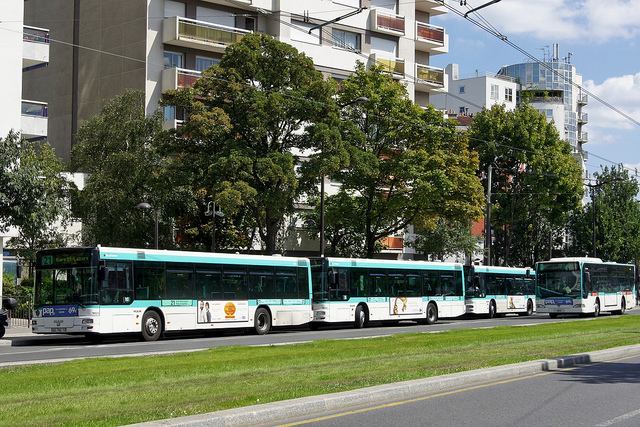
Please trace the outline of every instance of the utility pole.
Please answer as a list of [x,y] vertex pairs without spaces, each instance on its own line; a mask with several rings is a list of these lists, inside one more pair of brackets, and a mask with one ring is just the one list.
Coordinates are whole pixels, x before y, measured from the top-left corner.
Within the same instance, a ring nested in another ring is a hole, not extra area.
[[491,214],[492,204],[491,200],[492,178],[492,165],[491,162],[488,166],[487,175],[487,184],[486,203],[485,226],[485,252],[486,256],[485,261],[485,265],[491,265],[491,247],[492,243],[491,228]]

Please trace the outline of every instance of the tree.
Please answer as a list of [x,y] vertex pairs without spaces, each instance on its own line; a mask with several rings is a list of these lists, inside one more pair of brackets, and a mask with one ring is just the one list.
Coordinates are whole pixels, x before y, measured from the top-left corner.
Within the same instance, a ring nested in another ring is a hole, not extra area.
[[278,41],[267,35],[250,34],[243,37],[241,41],[227,48],[220,63],[205,71],[193,88],[170,93],[164,99],[165,104],[183,108],[189,113],[186,122],[176,134],[186,145],[194,147],[190,157],[201,157],[191,165],[198,171],[192,175],[198,179],[201,187],[228,214],[234,215],[243,210],[250,212],[249,224],[254,226],[266,252],[273,253],[277,251],[277,239],[286,217],[294,213],[294,201],[308,189],[300,184],[311,182],[298,179],[295,169],[299,152],[317,147],[316,139],[331,127],[316,127],[317,123],[325,122],[335,116],[334,83],[323,79],[322,74],[314,68],[313,61],[289,45]]
[[591,183],[592,190],[590,202],[583,207],[575,210],[571,218],[570,227],[571,242],[568,253],[575,256],[594,255],[593,241],[595,224],[595,255],[609,261],[625,263],[638,261],[640,257],[640,237],[636,231],[640,228],[640,206],[637,201],[638,189],[638,183],[636,179],[630,176],[627,170],[621,167],[604,167],[600,173],[595,173],[595,182]]
[[160,239],[163,247],[171,246],[172,237],[169,231],[173,218],[185,210],[192,199],[190,191],[174,184],[174,176],[168,173],[168,159],[162,156],[160,150],[163,145],[162,117],[159,113],[149,116],[145,116],[143,92],[131,91],[117,97],[104,106],[101,113],[87,120],[80,128],[77,135],[77,142],[72,149],[72,161],[75,169],[89,174],[85,187],[75,195],[73,206],[76,214],[83,221],[83,239],[85,244],[96,244],[139,247],[153,242],[155,212],[147,212],[134,208],[139,202],[148,202],[158,214],[160,223]]
[[416,230],[417,237],[413,245],[417,252],[430,255],[433,260],[444,260],[445,257],[461,254],[468,255],[473,253],[476,249],[478,245],[478,238],[472,235],[471,230],[471,224],[467,221],[448,221],[442,218],[438,218],[434,223]]
[[503,106],[495,106],[476,115],[469,131],[470,144],[480,155],[480,173],[486,192],[488,166],[492,166],[492,205],[493,252],[498,263],[507,264],[533,265],[538,260],[547,258],[552,250],[561,244],[563,234],[570,212],[579,205],[582,195],[581,167],[573,156],[571,146],[561,139],[552,123],[547,123],[545,116],[528,105],[524,104],[513,111],[506,111]]
[[[348,154],[349,167],[336,168],[330,175],[341,184],[338,194],[329,198],[328,205],[337,207],[342,213],[335,216],[345,225],[329,224],[329,228],[342,229],[352,242],[363,241],[362,253],[370,258],[381,246],[381,239],[405,229],[411,224],[419,225],[439,217],[453,220],[474,218],[480,216],[482,204],[482,191],[480,183],[475,174],[478,164],[477,156],[469,151],[466,138],[456,131],[454,124],[444,121],[442,114],[431,107],[423,110],[409,99],[405,88],[379,68],[367,69],[359,63],[354,74],[342,83],[337,105],[347,106],[342,111],[341,139]],[[364,97],[369,101],[362,103],[354,102]]]
[[6,230],[10,225],[18,229],[18,237],[10,239],[9,245],[17,249],[19,254],[30,263],[34,261],[36,251],[43,248],[64,244],[62,232],[68,218],[68,183],[62,174],[63,166],[48,143],[36,143],[23,140],[15,133],[11,133],[4,139],[0,139],[0,228]]

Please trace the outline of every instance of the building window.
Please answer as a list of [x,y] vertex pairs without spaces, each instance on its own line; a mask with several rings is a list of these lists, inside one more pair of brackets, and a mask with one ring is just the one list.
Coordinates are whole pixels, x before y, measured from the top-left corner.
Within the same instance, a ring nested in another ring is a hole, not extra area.
[[460,86],[459,89],[459,94],[464,94],[465,92],[465,86]]
[[196,71],[204,71],[214,65],[219,63],[221,59],[215,58],[199,56],[196,56],[195,67]]
[[181,53],[166,51],[164,51],[164,68],[183,68],[184,58],[183,54]]
[[459,107],[459,114],[462,115],[466,115],[468,111],[468,108],[467,108],[463,106],[461,107]]
[[359,52],[361,49],[361,34],[333,28],[332,32],[333,44],[338,47],[350,50]]
[[512,102],[513,100],[513,92],[512,88],[505,88],[505,101]]
[[499,87],[498,85],[494,85],[492,84],[491,86],[490,99],[494,100],[498,100],[499,98]]

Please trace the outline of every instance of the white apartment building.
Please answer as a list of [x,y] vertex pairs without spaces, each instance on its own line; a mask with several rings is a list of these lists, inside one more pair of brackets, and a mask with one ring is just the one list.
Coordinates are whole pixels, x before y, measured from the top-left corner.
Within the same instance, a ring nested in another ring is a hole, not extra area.
[[518,86],[514,78],[498,74],[478,73],[468,76],[460,76],[458,64],[449,64],[445,70],[448,80],[447,93],[436,93],[431,96],[431,102],[435,107],[446,111],[449,116],[472,116],[485,108],[489,109],[494,105],[504,105],[507,110],[515,110]]

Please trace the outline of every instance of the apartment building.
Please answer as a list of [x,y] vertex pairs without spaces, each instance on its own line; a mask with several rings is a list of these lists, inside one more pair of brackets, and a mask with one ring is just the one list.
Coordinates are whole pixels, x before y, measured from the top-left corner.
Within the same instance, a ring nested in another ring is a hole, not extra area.
[[[203,70],[219,61],[226,47],[250,32],[266,33],[292,45],[311,57],[319,70],[336,78],[343,78],[352,72],[357,61],[367,64],[378,64],[407,86],[410,96],[421,105],[428,105],[431,93],[446,90],[447,80],[443,69],[429,66],[430,56],[448,52],[448,36],[444,28],[432,25],[430,19],[446,11],[441,2],[434,0],[418,0],[414,2],[387,0],[116,0],[103,1],[82,0],[31,0],[25,4],[25,20],[32,26],[47,26],[52,34],[51,61],[46,69],[34,70],[23,82],[24,94],[40,97],[48,103],[49,123],[49,141],[63,158],[68,159],[74,135],[82,121],[99,112],[105,102],[129,88],[145,91],[147,113],[156,112],[163,91],[193,84]],[[174,126],[179,117],[172,111],[166,111],[167,126]],[[327,22],[351,13],[353,15],[329,24]],[[311,29],[318,24],[325,24],[321,28]]]
[[431,96],[431,102],[436,108],[444,110],[451,117],[471,117],[485,108],[489,109],[494,105],[503,105],[508,110],[515,110],[518,86],[515,79],[506,75],[476,72],[472,75],[460,76],[459,64],[449,64],[444,71],[448,79],[447,92],[441,93],[436,93]]
[[561,138],[565,139],[573,147],[574,155],[581,163],[587,158],[582,146],[588,142],[588,134],[584,129],[588,121],[588,114],[583,111],[588,103],[588,96],[579,89],[582,84],[582,76],[576,72],[576,68],[570,61],[570,54],[560,59],[559,44],[553,44],[553,50],[549,58],[541,62],[531,62],[509,65],[501,68],[497,74],[514,78],[519,85],[517,101],[522,102],[528,102],[539,111],[545,114],[547,120],[553,122]]

